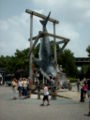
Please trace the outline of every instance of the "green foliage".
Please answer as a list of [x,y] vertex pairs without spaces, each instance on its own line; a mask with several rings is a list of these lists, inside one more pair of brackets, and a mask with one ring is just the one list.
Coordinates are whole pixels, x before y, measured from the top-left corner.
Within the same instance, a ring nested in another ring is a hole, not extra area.
[[82,67],[82,71],[80,72],[82,72],[84,76],[89,77],[90,77],[90,65],[83,65]]
[[[90,77],[90,64],[86,65],[83,65],[81,70],[82,74],[86,77]],[[87,46],[86,50],[88,53],[89,61],[90,59],[90,45],[88,45],[88,48]]]
[[90,56],[90,45],[88,45],[88,48],[87,46],[86,50],[88,53],[89,58]]
[[38,58],[38,56],[40,44],[39,43],[33,51],[35,57]]
[[[5,56],[7,57],[1,56],[0,59],[0,67],[6,68],[6,72],[9,73],[15,73],[19,70],[23,70],[26,72],[24,73],[28,75],[29,67],[29,48],[28,48],[26,49],[25,49],[21,51],[20,50],[16,50],[15,54],[13,55],[15,56]],[[57,60],[59,65],[62,65],[64,70],[68,76],[76,76],[77,70],[75,63],[73,54],[70,50],[66,50],[62,51],[58,44],[56,44],[57,50]],[[39,43],[33,51],[34,57],[38,58],[38,56],[40,44]],[[51,51],[52,55],[51,56],[53,60],[54,58],[54,43],[55,42],[51,41]],[[36,66],[35,62],[34,64],[34,68]]]
[[75,60],[73,54],[70,50],[64,50],[62,57],[62,65],[64,69],[68,76],[76,76],[77,74],[77,68],[75,64]]
[[0,59],[0,68],[5,68],[6,70],[7,75],[9,73],[16,73],[19,69],[23,69],[24,70],[26,74],[28,74],[29,68],[28,69],[29,63],[29,56],[28,58],[29,49],[26,49],[22,51],[18,50],[16,50],[15,55],[10,57],[11,56],[5,56],[7,57],[1,56]]
[[78,81],[77,80],[75,77],[70,77],[68,78],[70,81],[70,83],[74,83]]

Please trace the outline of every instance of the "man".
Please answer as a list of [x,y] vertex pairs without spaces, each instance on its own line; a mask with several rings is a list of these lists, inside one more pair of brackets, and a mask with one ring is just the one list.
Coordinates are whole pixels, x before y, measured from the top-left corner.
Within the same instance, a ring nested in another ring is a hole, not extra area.
[[77,90],[79,93],[80,89],[80,81],[81,80],[77,79]]
[[90,116],[90,77],[87,81],[88,91],[87,90],[88,95],[88,99],[89,107],[89,111],[88,116]]
[[52,93],[54,90],[54,86],[55,82],[52,76],[50,76],[51,88]]

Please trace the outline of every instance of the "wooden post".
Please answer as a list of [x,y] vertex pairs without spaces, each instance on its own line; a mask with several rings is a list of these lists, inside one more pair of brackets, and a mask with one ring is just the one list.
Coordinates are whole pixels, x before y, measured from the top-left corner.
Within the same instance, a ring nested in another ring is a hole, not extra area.
[[[56,38],[54,36],[54,57],[55,63],[57,66],[57,58],[56,45]],[[54,21],[53,24],[53,34],[56,35],[56,30],[55,25],[56,25]]]
[[[57,55],[56,42],[56,38],[54,36],[54,55],[55,67],[57,67]],[[52,99],[55,100],[56,98],[56,89],[54,85],[54,91],[52,93]],[[56,25],[54,21],[53,24],[53,34],[56,35],[56,26],[54,25]],[[56,82],[56,81],[55,80],[55,82]]]
[[[40,37],[40,33],[36,38],[36,39],[31,48],[30,49],[29,55],[31,55],[32,52],[34,48]],[[33,41],[33,38],[32,39]]]
[[[30,50],[32,47],[32,41],[33,29],[33,14],[31,14],[30,17]],[[29,76],[32,80],[32,52],[30,56],[29,67]]]

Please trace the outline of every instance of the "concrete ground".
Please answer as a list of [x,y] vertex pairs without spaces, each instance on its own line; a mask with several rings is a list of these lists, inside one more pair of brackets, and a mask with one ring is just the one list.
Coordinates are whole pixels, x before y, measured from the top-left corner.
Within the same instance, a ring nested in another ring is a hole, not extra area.
[[[73,95],[73,99],[57,98],[57,100],[50,100],[50,106],[40,106],[42,100],[38,100],[36,95],[32,95],[30,99],[22,99],[12,100],[13,94],[12,89],[9,87],[0,87],[0,120],[90,120],[90,117],[86,116],[86,115],[88,112],[88,104],[87,99],[85,103],[80,103],[79,101],[79,93],[75,92],[64,91],[60,92],[58,90],[58,93],[69,97]],[[76,97],[77,95],[78,97]]]

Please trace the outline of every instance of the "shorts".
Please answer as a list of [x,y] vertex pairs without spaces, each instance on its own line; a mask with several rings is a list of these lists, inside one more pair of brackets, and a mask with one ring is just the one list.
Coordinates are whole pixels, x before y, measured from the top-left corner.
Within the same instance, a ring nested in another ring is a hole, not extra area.
[[22,87],[19,86],[18,89],[19,92],[22,92]]
[[48,102],[49,98],[48,100],[48,95],[44,95],[43,100],[43,101],[47,100]]

